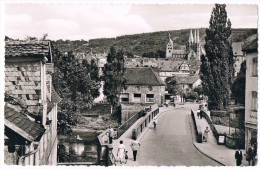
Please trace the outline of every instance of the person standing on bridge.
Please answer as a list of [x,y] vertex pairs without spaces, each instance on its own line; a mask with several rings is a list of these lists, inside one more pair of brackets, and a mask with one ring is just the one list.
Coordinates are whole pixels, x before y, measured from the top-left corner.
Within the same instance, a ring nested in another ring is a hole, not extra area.
[[112,141],[114,133],[113,127],[112,129],[109,125],[108,136],[109,134],[109,144],[112,144],[113,139]]
[[117,155],[120,161],[120,164],[122,164],[122,161],[124,157],[126,149],[125,151],[125,145],[124,145],[122,140],[120,140],[120,145],[119,143],[118,148]]
[[137,150],[138,151],[141,144],[139,143],[140,142],[135,139],[137,138],[134,138],[131,143],[130,145],[131,147],[132,148],[134,161],[136,161],[137,154]]
[[156,128],[157,122],[157,117],[154,117],[153,120],[154,130]]

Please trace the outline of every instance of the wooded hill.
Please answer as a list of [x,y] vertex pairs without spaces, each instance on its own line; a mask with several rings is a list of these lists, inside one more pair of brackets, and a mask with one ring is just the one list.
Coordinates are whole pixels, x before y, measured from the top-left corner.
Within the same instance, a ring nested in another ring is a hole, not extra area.
[[[62,53],[70,51],[77,52],[88,53],[92,49],[92,53],[107,53],[113,44],[117,49],[122,49],[131,56],[136,55],[142,56],[145,53],[152,53],[160,55],[162,58],[166,48],[166,43],[168,42],[168,38],[169,32],[174,44],[174,49],[179,49],[181,45],[186,45],[189,37],[190,29],[183,29],[181,30],[176,30],[147,33],[128,35],[119,36],[115,38],[110,38],[90,39],[89,41],[81,40],[70,41],[70,40],[61,40],[54,41],[54,44]],[[257,33],[257,29],[232,29],[232,38],[233,42],[237,42],[245,40],[249,36],[253,34]],[[205,28],[200,28],[200,40],[201,44],[205,44]]]

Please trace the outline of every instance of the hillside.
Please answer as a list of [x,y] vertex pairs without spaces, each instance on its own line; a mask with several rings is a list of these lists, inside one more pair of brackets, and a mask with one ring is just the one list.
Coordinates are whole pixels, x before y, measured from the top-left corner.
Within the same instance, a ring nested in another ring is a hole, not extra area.
[[[92,53],[107,53],[112,45],[115,45],[117,49],[122,49],[126,51],[132,55],[137,55],[141,56],[145,53],[149,53],[152,52],[156,54],[164,53],[166,47],[166,43],[168,39],[169,32],[174,43],[176,49],[180,48],[180,45],[185,45],[188,40],[190,29],[181,29],[183,30],[162,31],[158,32],[146,33],[130,35],[119,36],[115,38],[110,38],[92,39],[88,41],[80,40],[73,41],[67,40],[60,40],[54,41],[55,46],[62,52],[72,51],[75,52],[82,52],[87,53],[92,49]],[[257,33],[257,29],[232,29],[232,38],[234,42],[242,41],[251,35]],[[205,42],[205,28],[200,28],[200,40],[203,45]]]

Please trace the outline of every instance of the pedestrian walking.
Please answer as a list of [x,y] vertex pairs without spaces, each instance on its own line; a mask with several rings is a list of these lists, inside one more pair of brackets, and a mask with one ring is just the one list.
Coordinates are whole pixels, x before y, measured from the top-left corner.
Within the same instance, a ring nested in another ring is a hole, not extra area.
[[126,149],[125,151],[125,145],[124,145],[122,140],[120,140],[120,144],[118,146],[117,156],[119,159],[120,160],[120,164],[122,164],[122,161],[124,157]]
[[256,153],[255,155],[255,150],[251,143],[249,143],[249,147],[247,151],[247,158],[248,164],[250,167],[251,163],[253,167],[255,164],[255,157]]
[[154,130],[156,128],[157,122],[157,117],[154,117],[153,120]]
[[141,144],[139,143],[140,142],[135,139],[137,138],[134,138],[131,143],[130,145],[131,147],[132,148],[134,161],[136,161],[137,154],[137,150],[138,151]]
[[199,115],[200,113],[200,119],[202,119],[203,115],[203,111],[201,109]]
[[239,166],[241,165],[243,157],[242,155],[242,151],[238,148],[235,153],[236,165]]
[[109,134],[109,144],[112,144],[113,140],[114,131],[113,128],[112,129],[109,125],[108,136]]
[[128,153],[127,155],[128,151],[125,151],[125,161],[126,159],[125,163],[126,165],[128,158]]
[[209,136],[208,135],[208,134],[210,131],[207,126],[206,129],[204,131],[203,137],[203,141],[207,142]]

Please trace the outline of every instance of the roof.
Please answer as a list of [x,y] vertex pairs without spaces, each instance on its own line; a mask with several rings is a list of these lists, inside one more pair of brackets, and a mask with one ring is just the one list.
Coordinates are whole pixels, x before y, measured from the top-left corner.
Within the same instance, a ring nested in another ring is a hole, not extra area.
[[126,68],[124,75],[124,77],[126,80],[126,85],[137,85],[154,86],[164,86],[165,84],[157,74],[149,67],[140,67],[136,68]]
[[50,54],[50,42],[48,41],[6,41],[5,44],[5,58],[23,57],[27,56],[26,57],[30,56],[36,58],[38,58],[47,57],[49,61],[51,61]]
[[173,61],[169,60],[171,61],[163,60],[158,60],[158,64],[159,64],[158,66],[160,71],[171,72],[178,72],[179,70],[179,68],[183,61]]
[[232,45],[233,55],[236,55],[234,56],[239,55],[243,55],[242,48],[242,42],[233,42]]
[[30,141],[34,141],[41,136],[45,131],[44,127],[40,124],[32,121],[23,113],[22,113],[20,105],[14,105],[7,103],[5,106],[4,114],[5,122],[5,126],[6,126],[26,139]]
[[192,84],[196,82],[196,81],[200,79],[199,76],[176,76],[176,81],[179,83]]
[[247,38],[242,47],[242,51],[250,52],[254,52],[257,51],[258,45],[258,38],[256,33],[255,35],[253,35]]
[[187,54],[186,50],[173,50],[173,54]]

